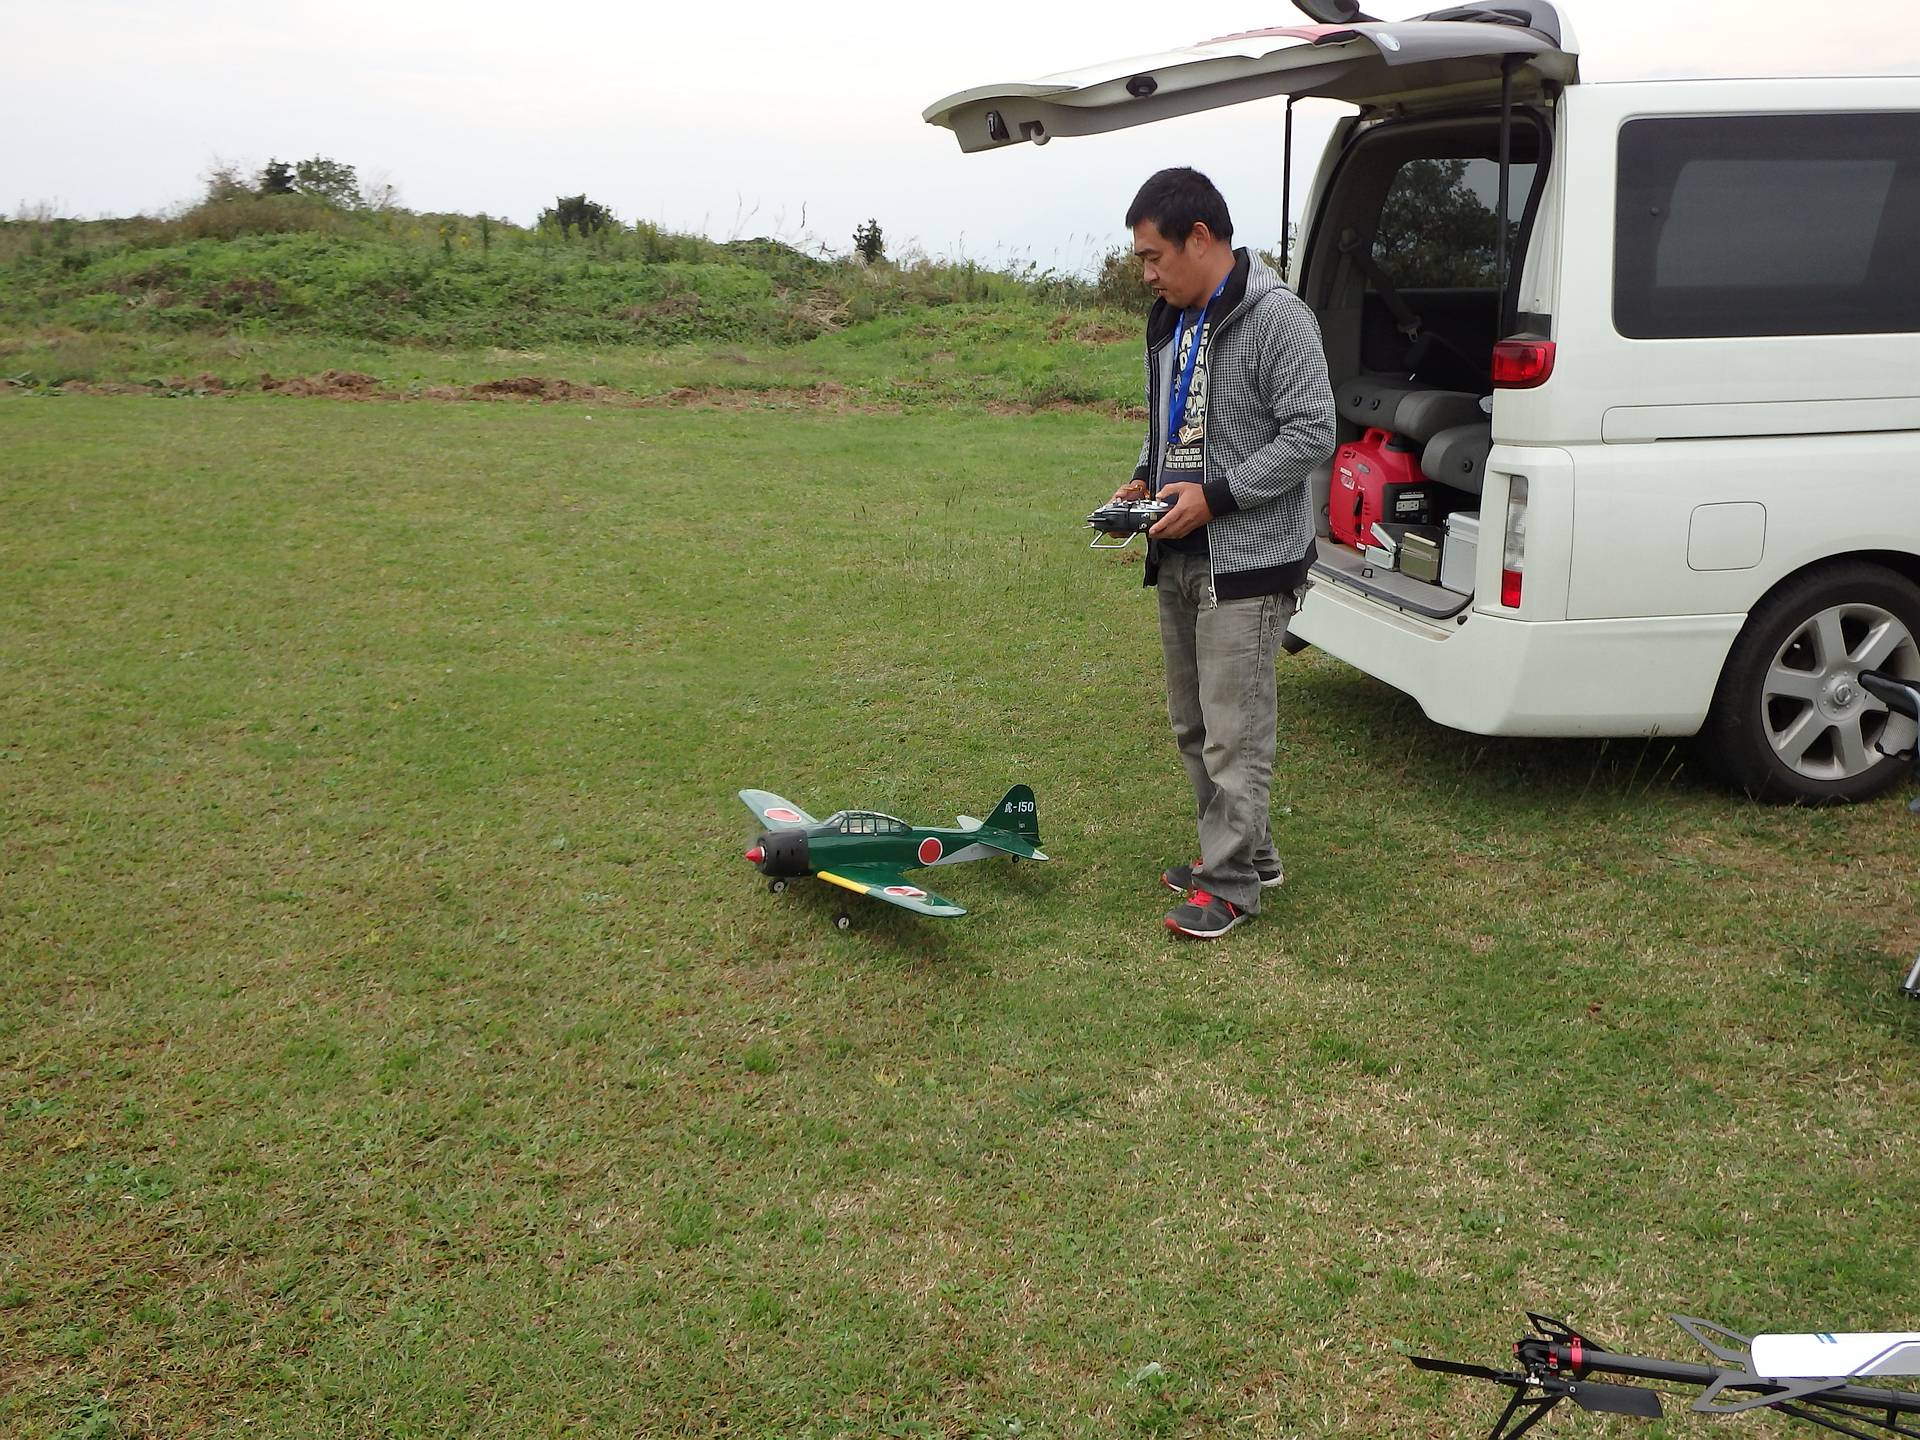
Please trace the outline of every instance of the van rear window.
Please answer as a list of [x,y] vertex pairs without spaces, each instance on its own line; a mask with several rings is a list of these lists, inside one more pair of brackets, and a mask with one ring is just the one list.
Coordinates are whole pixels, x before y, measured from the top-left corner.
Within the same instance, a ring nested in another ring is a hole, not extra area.
[[[1380,214],[1374,242],[1374,261],[1398,288],[1493,288],[1498,280],[1495,273],[1499,171],[1497,163],[1483,158],[1424,158],[1408,161],[1395,173]],[[1508,252],[1518,258],[1521,224],[1537,173],[1536,164],[1517,162],[1510,167]]]
[[1920,271],[1911,258],[1920,246],[1920,113],[1651,118],[1629,122],[1620,131],[1614,286],[1615,329],[1630,338],[1700,338],[1920,331]]

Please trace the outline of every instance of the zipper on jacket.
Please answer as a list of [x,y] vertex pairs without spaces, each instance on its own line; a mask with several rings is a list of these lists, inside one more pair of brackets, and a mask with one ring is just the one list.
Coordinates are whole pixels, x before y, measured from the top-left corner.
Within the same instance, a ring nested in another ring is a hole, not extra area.
[[1146,366],[1148,375],[1149,420],[1148,477],[1148,498],[1157,498],[1159,490],[1159,460],[1160,432],[1162,427],[1159,390],[1159,366],[1153,349],[1150,345],[1147,350]]
[[[1210,609],[1218,609],[1215,545],[1210,537],[1209,542],[1209,568],[1208,605]],[[1207,436],[1203,431],[1202,446],[1202,489],[1207,477]],[[1211,383],[1211,378],[1209,374],[1209,388]]]
[[[1149,464],[1149,495],[1158,495],[1159,455],[1163,417],[1159,407],[1158,381],[1159,369],[1150,346],[1148,350],[1150,433]],[[1209,349],[1212,340],[1225,326],[1234,321],[1248,308],[1251,299],[1243,294],[1239,303],[1216,323],[1208,336]],[[1208,609],[1218,609],[1216,560],[1214,544],[1209,540],[1209,560]],[[1207,437],[1203,433],[1201,481],[1203,487],[1207,476]],[[1199,343],[1199,335],[1196,331],[1195,344]],[[1209,373],[1209,402],[1211,378]],[[1172,358],[1178,362],[1177,354]]]

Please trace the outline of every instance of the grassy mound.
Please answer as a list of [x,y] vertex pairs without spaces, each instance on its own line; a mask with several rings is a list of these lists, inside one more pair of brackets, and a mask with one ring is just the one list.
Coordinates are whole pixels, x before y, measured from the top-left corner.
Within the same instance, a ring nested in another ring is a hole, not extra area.
[[823,259],[767,238],[724,244],[640,226],[576,235],[547,228],[528,230],[480,217],[342,211],[295,196],[209,202],[173,221],[0,222],[0,326],[64,326],[90,333],[302,334],[365,342],[443,346],[666,345],[699,340],[787,346],[881,317],[954,304],[1024,304],[1079,310],[1126,301],[1090,282],[1038,272],[1003,274],[972,264],[922,261],[900,266]]

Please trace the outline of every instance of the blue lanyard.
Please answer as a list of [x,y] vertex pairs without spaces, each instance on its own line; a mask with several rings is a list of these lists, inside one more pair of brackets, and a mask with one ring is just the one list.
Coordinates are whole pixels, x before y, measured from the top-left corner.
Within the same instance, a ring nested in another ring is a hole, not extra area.
[[[1196,323],[1194,340],[1170,398],[1168,443],[1175,443],[1183,424],[1204,332],[1207,314],[1212,304],[1224,291],[1229,276],[1223,279],[1203,307]],[[1177,321],[1173,353],[1177,358],[1184,333],[1186,311],[1182,310]]]

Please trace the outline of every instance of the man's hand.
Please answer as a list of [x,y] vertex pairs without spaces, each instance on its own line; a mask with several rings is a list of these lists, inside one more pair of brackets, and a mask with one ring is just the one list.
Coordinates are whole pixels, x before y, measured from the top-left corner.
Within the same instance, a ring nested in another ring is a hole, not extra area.
[[1213,517],[1201,484],[1183,481],[1163,485],[1159,493],[1159,498],[1174,501],[1174,507],[1147,532],[1150,538],[1172,540],[1180,539],[1209,523]]
[[1116,491],[1108,504],[1137,501],[1147,498],[1147,484],[1142,480],[1132,480]]

